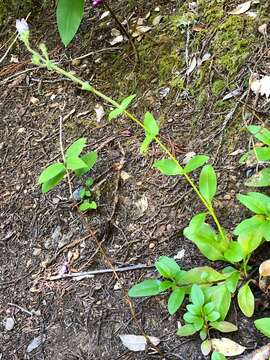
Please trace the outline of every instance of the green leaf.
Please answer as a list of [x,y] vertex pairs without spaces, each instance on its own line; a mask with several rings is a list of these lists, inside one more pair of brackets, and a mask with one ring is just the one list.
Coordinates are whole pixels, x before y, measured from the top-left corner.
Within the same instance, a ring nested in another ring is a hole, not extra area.
[[161,160],[155,161],[154,165],[153,163],[153,168],[157,168],[163,174],[169,176],[182,175],[183,173],[183,168],[173,160],[171,159],[163,159]]
[[244,254],[242,248],[239,243],[235,241],[231,241],[228,248],[227,249],[224,253],[224,256],[226,260],[232,263],[240,262],[244,258]]
[[216,193],[217,187],[217,179],[216,174],[213,167],[210,165],[205,165],[202,169],[199,180],[199,188],[200,192],[208,203],[210,204],[211,203],[213,198]]
[[139,297],[154,296],[159,294],[164,290],[161,290],[160,286],[161,282],[159,280],[153,279],[147,279],[135,285],[128,291],[128,295],[131,297]]
[[153,141],[155,136],[150,134],[147,134],[144,139],[140,147],[140,151],[142,155],[143,154],[146,153],[152,141]]
[[201,351],[204,356],[210,355],[209,354],[211,351],[211,341],[207,339],[208,340],[203,341],[201,344]]
[[248,233],[242,233],[239,235],[237,240],[238,242],[241,247],[245,257],[250,254],[259,247],[262,241],[262,235],[260,231],[257,232],[255,231]]
[[185,228],[183,232],[184,236],[194,243],[195,243],[203,255],[212,261],[220,260],[224,260],[223,251],[223,243],[220,241],[218,241],[216,234],[208,224],[204,223],[205,214],[199,214],[194,216],[190,223],[188,227]]
[[264,169],[250,177],[245,183],[246,186],[255,187],[263,187],[270,186],[270,168],[266,168]]
[[225,321],[219,321],[217,322],[211,322],[209,325],[213,328],[221,332],[226,333],[233,332],[238,330],[237,326],[229,322]]
[[203,305],[205,300],[203,292],[200,287],[196,284],[194,284],[191,289],[190,297],[193,304],[196,305],[201,306]]
[[171,316],[172,315],[176,313],[176,312],[180,307],[181,306],[185,296],[185,290],[181,288],[177,287],[176,287],[171,294],[168,301],[168,310]]
[[47,181],[42,184],[42,188],[41,188],[43,193],[47,193],[49,191],[61,182],[61,181],[64,177],[65,173],[63,172],[61,173]]
[[202,267],[199,267],[191,269],[188,271],[181,271],[181,275],[177,278],[177,284],[182,286],[194,284],[199,284],[207,282],[212,282],[225,280],[229,275],[227,274],[222,274],[210,267],[206,266]]
[[260,227],[265,221],[265,217],[260,215],[256,215],[248,219],[243,220],[235,229],[233,233],[234,233],[234,235],[248,234],[256,232],[258,232],[258,231]]
[[80,158],[78,157],[68,157],[66,160],[66,164],[67,168],[73,171],[77,170],[84,169],[88,168],[87,164]]
[[208,315],[206,317],[208,321],[214,322],[220,318],[220,316],[219,312],[215,311],[212,312]]
[[181,327],[177,330],[177,335],[182,336],[190,336],[196,333],[197,331],[192,324],[189,324],[185,325]]
[[186,312],[183,317],[183,319],[184,319],[186,323],[192,323],[192,324],[196,322],[196,321],[200,321],[198,320],[202,318],[200,316],[196,316],[190,313],[191,312]]
[[263,334],[267,337],[270,338],[270,318],[260,318],[262,319],[255,320],[254,323],[257,329]]
[[90,152],[84,155],[80,158],[87,166],[87,167],[83,169],[79,169],[75,171],[75,173],[77,176],[81,176],[85,174],[90,170],[92,169],[95,164],[97,160],[97,152],[93,151]]
[[200,316],[202,312],[202,306],[198,305],[190,304],[189,303],[186,307],[188,311],[189,312],[194,315],[196,316]]
[[146,132],[150,134],[155,136],[159,134],[159,127],[154,117],[150,112],[146,112],[145,116],[144,117],[144,124]]
[[208,334],[207,335],[207,330],[203,329],[201,330],[199,335],[202,341],[203,341],[207,338]]
[[169,289],[170,288],[172,288],[174,284],[173,283],[173,282],[166,280],[165,281],[161,281],[159,286],[160,290],[160,292],[163,292]]
[[137,95],[131,95],[125,98],[121,101],[121,106],[124,110],[127,109],[130,104],[136,96]]
[[108,120],[110,121],[117,118],[118,117],[123,113],[125,109],[121,108],[117,108],[113,110],[109,113]]
[[92,177],[90,177],[86,179],[85,184],[89,189],[92,185],[93,185],[94,181]]
[[208,356],[211,351],[212,347],[211,345],[211,341],[208,339],[204,341],[201,344],[201,351],[204,356]]
[[205,315],[208,315],[213,312],[215,308],[215,304],[212,302],[208,302],[210,303],[205,304],[203,308],[203,311]]
[[221,285],[212,286],[205,289],[204,290],[205,295],[206,299],[206,302],[213,302],[215,305],[215,310],[219,312],[220,316],[220,320],[224,320],[229,310],[231,302],[231,295],[225,284],[221,284]]
[[83,149],[86,145],[87,138],[80,138],[74,142],[66,151],[65,154],[65,158],[71,157],[75,158],[79,156]]
[[247,282],[246,284],[241,287],[238,293],[237,300],[238,300],[238,304],[242,312],[245,316],[250,317],[253,315],[254,311],[255,303],[254,296]]
[[226,279],[225,284],[228,289],[231,292],[229,293],[234,293],[236,290],[238,283],[238,282],[240,278],[240,273],[237,271],[231,274],[229,278]]
[[226,360],[226,357],[222,354],[218,352],[213,352],[211,356],[211,360]]
[[204,320],[201,318],[196,318],[194,322],[193,321],[193,325],[197,331],[201,330],[203,328],[204,324]]
[[270,241],[270,220],[266,220],[261,226],[260,231],[261,229],[262,235],[265,239],[266,241]]
[[66,171],[65,167],[63,163],[55,163],[48,166],[48,167],[44,169],[38,179],[38,183],[41,184],[47,182],[51,179],[55,178],[56,177],[60,174],[62,174],[64,175]]
[[209,159],[209,157],[204,155],[196,155],[185,165],[184,170],[185,173],[189,173],[195,170],[205,164]]
[[56,14],[58,30],[60,34],[61,40],[66,47],[71,41],[75,35],[78,29],[80,24],[83,17],[84,4],[84,0],[59,0],[57,6]]
[[270,215],[270,197],[261,193],[255,192],[251,192],[246,195],[237,195],[238,200],[249,209],[253,212],[257,214],[263,214]]
[[82,211],[86,211],[92,209],[97,209],[97,205],[96,202],[92,201],[90,202],[87,200],[85,200],[81,205],[80,203],[79,209]]
[[270,146],[270,131],[262,126],[251,125],[247,127],[251,134],[255,136],[257,139],[265,144]]
[[176,276],[180,273],[181,273],[181,270],[179,266],[174,259],[171,258],[166,256],[162,256],[155,262],[155,266],[161,276],[165,277],[163,278],[175,279]]

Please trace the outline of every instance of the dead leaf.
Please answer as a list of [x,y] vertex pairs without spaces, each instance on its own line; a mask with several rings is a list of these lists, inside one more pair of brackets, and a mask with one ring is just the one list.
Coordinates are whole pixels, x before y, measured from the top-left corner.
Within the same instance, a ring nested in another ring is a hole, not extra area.
[[265,76],[260,79],[260,91],[259,89],[260,95],[264,96],[262,95],[264,95],[268,98],[270,95],[270,76]]
[[151,27],[147,26],[140,26],[140,25],[135,28],[135,29],[132,33],[132,37],[137,38],[143,35],[151,30]]
[[225,101],[223,100],[227,100],[240,94],[241,93],[241,89],[237,88],[239,89],[236,89],[225,95],[222,100]]
[[199,24],[195,24],[192,28],[193,31],[198,32],[204,31],[206,29],[206,25],[201,23],[197,23]]
[[158,24],[162,21],[160,20],[164,17],[161,15],[159,15],[155,17],[152,22],[152,25],[155,26],[160,25]]
[[228,338],[224,338],[224,337],[220,339],[213,339],[209,340],[211,341],[212,350],[215,351],[219,352],[225,356],[236,356],[242,354],[246,349],[246,347],[244,347]]
[[112,46],[119,43],[123,42],[124,38],[122,35],[118,35],[120,36],[117,36],[113,39],[110,41],[110,45],[112,45]]
[[96,115],[96,119],[97,123],[101,123],[100,122],[103,118],[105,116],[105,112],[103,106],[99,104],[96,104],[94,110],[95,108]]
[[265,23],[266,24],[262,24],[262,25],[258,27],[258,31],[265,36],[267,36],[267,24]]
[[243,149],[237,149],[228,155],[233,156],[234,156],[242,154],[244,151]]
[[247,14],[246,15],[254,19],[257,17],[257,13],[253,11],[249,11],[245,13]]
[[191,74],[196,67],[197,63],[196,57],[193,57],[193,58],[187,70],[186,74],[189,75]]
[[148,207],[148,200],[146,196],[147,195],[143,195],[141,199],[139,199],[136,203],[135,201],[135,206],[137,207],[139,214],[139,216],[142,216],[144,214]]
[[183,249],[179,251],[178,252],[174,257],[174,259],[179,260],[183,258],[185,254],[185,249]]
[[187,153],[186,154],[183,160],[182,161],[183,164],[186,164],[197,154],[193,151]]
[[[137,352],[138,351],[145,351],[147,343],[145,336],[133,335],[123,334],[125,335],[119,335],[120,338],[124,346],[128,348],[129,350]],[[157,346],[160,342],[160,339],[157,338],[152,336],[149,336],[150,341],[155,345]]]
[[37,348],[43,343],[45,342],[46,338],[46,336],[45,335],[41,335],[37,337],[36,337],[31,341],[27,347],[26,351],[28,352],[26,353],[29,353],[36,349]]
[[266,277],[270,276],[270,260],[267,260],[260,264],[259,270],[260,276]]
[[111,30],[111,35],[114,37],[116,37],[120,35],[121,35],[121,33],[118,29],[114,28]]
[[128,172],[122,171],[121,170],[120,176],[123,181],[125,181],[129,179],[130,178],[130,174],[126,173]]
[[229,14],[234,15],[239,15],[243,14],[249,10],[251,6],[251,1],[247,1],[247,2],[240,4],[233,10],[229,12]]
[[249,85],[251,90],[256,93],[260,90],[260,85],[259,74],[255,73],[252,73],[249,79]]
[[109,16],[110,14],[110,12],[109,11],[105,11],[100,17],[101,20]]

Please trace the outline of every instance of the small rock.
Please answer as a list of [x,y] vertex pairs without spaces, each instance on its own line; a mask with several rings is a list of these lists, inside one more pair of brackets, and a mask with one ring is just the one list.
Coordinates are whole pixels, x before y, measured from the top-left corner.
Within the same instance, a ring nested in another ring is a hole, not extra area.
[[150,243],[149,245],[149,249],[153,249],[155,247],[155,243]]
[[79,66],[81,64],[81,60],[79,59],[76,59],[72,60],[71,64],[74,66]]
[[79,186],[73,193],[72,195],[74,200],[79,202],[79,201],[83,200],[81,198],[81,191],[83,190],[83,186]]
[[116,282],[114,286],[114,290],[120,290],[122,287],[122,285],[118,282]]
[[223,199],[226,200],[231,200],[231,196],[228,194],[226,194]]
[[15,324],[15,320],[11,317],[7,317],[9,318],[4,319],[3,324],[4,322],[5,330],[7,331],[11,331],[13,328]]

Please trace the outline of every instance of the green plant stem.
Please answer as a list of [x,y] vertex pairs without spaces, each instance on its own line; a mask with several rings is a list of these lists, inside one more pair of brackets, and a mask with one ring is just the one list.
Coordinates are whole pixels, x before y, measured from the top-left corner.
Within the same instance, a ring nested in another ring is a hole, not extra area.
[[[192,188],[208,211],[212,217],[223,240],[226,240],[226,237],[217,217],[212,205],[207,202],[201,194],[199,190],[193,181],[188,175],[189,174],[184,173],[183,168],[177,159],[159,139],[158,137],[154,137],[155,141],[159,146],[169,157],[172,160],[182,169],[183,175]],[[86,89],[104,100],[112,105],[117,108],[122,109],[122,107],[120,104],[96,89],[88,83],[78,78],[69,72],[64,70],[56,65],[50,61],[50,68],[63,76],[68,78],[77,84],[84,88],[86,84],[89,85],[89,89]],[[144,124],[138,119],[126,110],[124,110],[123,113],[142,128],[146,131]],[[31,49],[30,45],[26,44],[29,51],[34,55],[38,55],[40,60],[47,66],[48,61],[45,59],[38,53],[32,49]]]

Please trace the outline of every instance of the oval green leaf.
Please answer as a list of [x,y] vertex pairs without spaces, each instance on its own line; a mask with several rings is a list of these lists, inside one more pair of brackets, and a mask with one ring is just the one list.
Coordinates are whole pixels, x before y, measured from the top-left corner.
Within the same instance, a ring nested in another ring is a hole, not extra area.
[[185,173],[189,173],[195,170],[205,164],[209,159],[209,157],[204,155],[196,155],[185,165],[184,170]]
[[51,165],[50,165],[45,169],[42,172],[38,179],[38,183],[41,184],[47,182],[51,179],[55,178],[56,177],[60,174],[62,173],[64,174],[66,170],[64,164],[62,163],[55,163]]
[[263,334],[267,337],[270,338],[270,318],[260,318],[262,319],[255,320],[254,325],[255,323],[256,328]]
[[163,278],[175,279],[181,271],[180,267],[179,266],[174,259],[171,258],[166,256],[162,256],[155,262],[155,266],[161,276],[165,277]]
[[237,300],[238,298],[238,304],[242,312],[245,316],[250,317],[253,315],[254,311],[255,303],[254,296],[247,282],[246,284],[241,287],[238,293]]
[[160,288],[160,281],[155,279],[148,279],[143,281],[142,282],[135,285],[128,291],[128,295],[131,297],[141,297],[152,296],[157,295],[163,291]]
[[193,304],[198,306],[202,306],[203,305],[205,300],[203,291],[201,289],[197,284],[194,284],[191,289],[190,297]]
[[78,157],[82,151],[86,144],[87,139],[85,138],[80,138],[74,142],[66,151],[65,154],[65,158],[72,157]]
[[185,325],[181,327],[177,330],[177,335],[182,336],[190,336],[196,333],[197,331],[192,324],[189,324]]
[[233,332],[238,330],[237,326],[229,322],[225,321],[220,321],[218,322],[211,322],[210,325],[213,328],[221,332],[226,333]]
[[84,4],[84,0],[59,0],[57,5],[57,9],[56,13],[58,30],[62,41],[65,46],[69,44],[75,35],[80,25],[81,21],[83,17]]
[[181,288],[177,287],[176,287],[171,294],[168,301],[168,310],[171,316],[172,315],[176,313],[176,312],[180,307],[181,306],[185,296],[185,290]]
[[171,159],[162,159],[157,161],[153,164],[153,168],[157,168],[163,174],[169,176],[182,175],[183,173],[183,168],[173,160]]
[[199,180],[199,188],[200,192],[209,204],[213,201],[212,200],[216,193],[217,187],[217,179],[216,174],[213,167],[210,165],[205,165],[202,169]]

